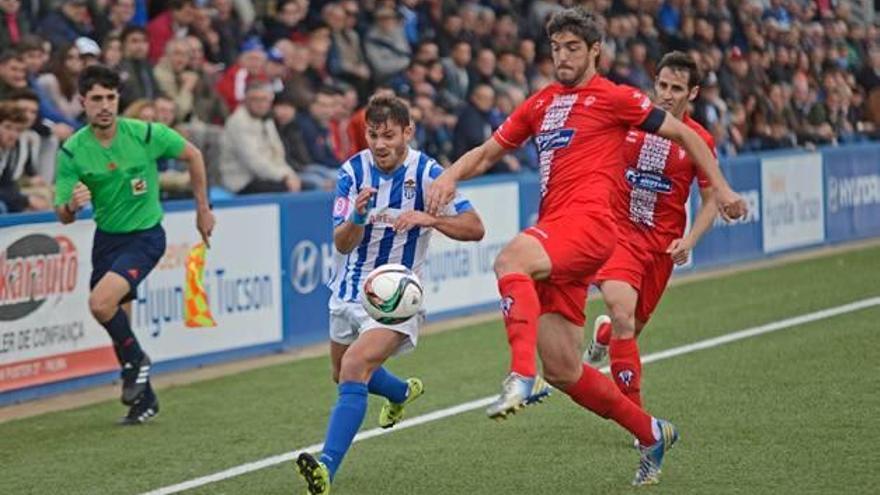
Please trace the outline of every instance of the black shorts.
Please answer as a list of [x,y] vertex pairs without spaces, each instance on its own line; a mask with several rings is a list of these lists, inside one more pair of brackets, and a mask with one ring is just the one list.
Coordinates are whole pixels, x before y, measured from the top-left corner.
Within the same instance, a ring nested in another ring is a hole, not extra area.
[[120,302],[125,303],[135,299],[138,285],[153,269],[165,253],[166,245],[166,238],[164,228],[159,224],[154,227],[145,230],[128,233],[109,233],[96,229],[93,242],[92,259],[93,270],[90,281],[90,287],[94,288],[103,276],[109,272],[117,273],[128,281],[130,286],[130,291]]

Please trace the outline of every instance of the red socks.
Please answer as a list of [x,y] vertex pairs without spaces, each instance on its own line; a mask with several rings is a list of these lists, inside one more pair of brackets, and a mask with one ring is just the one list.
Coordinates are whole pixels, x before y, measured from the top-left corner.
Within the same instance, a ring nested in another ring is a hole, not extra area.
[[499,291],[502,297],[501,306],[511,351],[511,371],[527,377],[536,377],[537,330],[540,305],[534,281],[529,276],[524,274],[515,273],[506,275],[498,280]]
[[629,339],[612,339],[610,343],[609,352],[611,375],[620,391],[631,401],[638,406],[642,406],[640,391],[641,365],[638,346],[635,338]]
[[568,387],[565,391],[576,403],[605,418],[611,419],[634,435],[642,446],[647,446],[654,444],[656,440],[653,431],[653,418],[621,393],[612,381],[588,365],[584,365],[582,375],[576,383]]

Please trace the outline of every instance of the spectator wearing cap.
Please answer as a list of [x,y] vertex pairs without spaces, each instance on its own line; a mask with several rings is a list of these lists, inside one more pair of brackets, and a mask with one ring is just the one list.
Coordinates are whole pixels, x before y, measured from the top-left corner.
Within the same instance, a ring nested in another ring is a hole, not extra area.
[[176,119],[182,121],[186,119],[194,109],[195,91],[200,79],[199,74],[189,69],[190,55],[189,45],[185,39],[172,39],[166,45],[165,54],[155,68],[154,73],[158,86],[162,92],[172,100],[176,107]]
[[266,79],[265,68],[267,61],[267,56],[264,46],[258,37],[250,37],[243,44],[237,62],[225,70],[223,74],[216,84],[217,91],[230,110],[234,111],[245,96],[246,89],[249,82]]
[[381,83],[385,82],[395,74],[403,70],[409,65],[412,52],[410,44],[407,39],[397,13],[393,9],[386,7],[380,7],[374,14],[375,22],[367,34],[364,46],[367,58],[372,68],[374,81]]
[[37,85],[43,93],[49,96],[54,106],[69,120],[78,120],[83,110],[82,104],[77,89],[78,78],[83,69],[83,61],[79,50],[75,44],[66,44],[61,46],[55,51],[49,64],[49,70],[37,78]]
[[337,94],[338,92],[327,87],[321,87],[306,111],[300,111],[296,117],[296,121],[308,148],[309,154],[313,162],[334,169],[338,167],[339,161],[333,149],[333,138],[330,130],[331,122],[336,116]]
[[74,44],[79,51],[81,60],[82,60],[84,68],[100,63],[102,51],[100,47],[93,39],[86,37],[81,37],[76,40]]
[[146,31],[141,27],[129,26],[123,32],[121,40],[122,41],[123,59],[119,67],[122,84],[120,92],[120,110],[124,110],[126,106],[137,99],[147,99],[151,100],[158,96],[160,91],[154,75],[153,68],[148,59],[150,47]]
[[56,47],[68,43],[73,43],[79,36],[92,36],[93,30],[91,26],[87,0],[65,0],[60,9],[50,11],[39,24],[37,31]]
[[164,53],[165,45],[173,38],[186,36],[194,20],[196,7],[194,0],[169,0],[168,5],[168,10],[160,14],[148,23],[146,30],[149,38],[149,62],[155,65]]
[[[289,72],[285,63],[285,59],[284,54],[279,47],[272,47],[267,53],[267,59],[265,67],[265,71],[266,79],[276,93],[282,93],[285,87],[285,81]],[[278,43],[290,42],[286,40],[279,40]]]
[[30,23],[28,18],[21,9],[21,2],[18,0],[0,0],[0,47],[6,47],[13,46],[19,43],[22,37],[26,35],[30,30]]
[[328,57],[328,70],[334,76],[354,86],[361,97],[367,96],[371,72],[364,53],[360,37],[349,20],[350,15],[341,4],[331,3],[325,6],[322,11],[322,17],[331,30],[331,48]]
[[95,21],[96,27],[95,31],[96,39],[104,40],[111,35],[121,36],[123,29],[131,24],[135,14],[136,5],[134,0],[110,0],[109,8],[97,16]]
[[274,121],[270,118],[274,94],[270,86],[259,82],[253,82],[248,85],[244,102],[233,113],[227,121],[223,131],[221,169],[221,177],[224,187],[233,192],[239,194],[297,191],[301,190],[301,182],[295,171],[285,162],[285,150]]

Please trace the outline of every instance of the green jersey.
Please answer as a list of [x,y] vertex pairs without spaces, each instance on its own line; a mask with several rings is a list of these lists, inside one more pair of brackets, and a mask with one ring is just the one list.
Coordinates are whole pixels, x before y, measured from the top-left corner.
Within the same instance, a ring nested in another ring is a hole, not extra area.
[[179,157],[187,143],[182,136],[165,125],[118,117],[115,136],[109,147],[102,146],[95,136],[90,126],[82,128],[66,141],[59,151],[56,175],[56,206],[63,205],[71,200],[74,187],[79,180],[91,191],[95,222],[100,230],[111,233],[125,233],[151,228],[161,221],[163,214],[160,202],[157,159]]

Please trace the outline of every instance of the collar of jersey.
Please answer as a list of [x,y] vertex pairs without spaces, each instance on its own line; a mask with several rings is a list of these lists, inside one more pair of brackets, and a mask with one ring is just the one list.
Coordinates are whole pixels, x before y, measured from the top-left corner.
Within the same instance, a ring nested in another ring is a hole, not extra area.
[[408,148],[407,153],[402,163],[391,173],[387,173],[377,166],[375,159],[371,159],[370,165],[372,173],[377,175],[381,178],[386,180],[390,180],[396,177],[401,174],[404,174],[407,167],[407,162],[411,156],[412,150],[411,148]]

